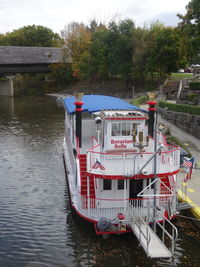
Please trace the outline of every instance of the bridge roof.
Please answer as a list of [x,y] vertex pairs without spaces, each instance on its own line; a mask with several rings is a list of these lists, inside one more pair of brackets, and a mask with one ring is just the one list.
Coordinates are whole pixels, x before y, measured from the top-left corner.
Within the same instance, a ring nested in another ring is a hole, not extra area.
[[33,47],[13,46],[0,46],[0,64],[47,64],[63,62],[64,59],[63,54],[64,50],[63,48],[47,47]]

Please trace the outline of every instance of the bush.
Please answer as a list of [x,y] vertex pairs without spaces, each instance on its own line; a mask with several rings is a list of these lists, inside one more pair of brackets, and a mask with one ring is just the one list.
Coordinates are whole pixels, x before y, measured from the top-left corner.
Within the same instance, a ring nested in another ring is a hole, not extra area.
[[196,115],[200,115],[200,106],[196,106],[179,104],[174,104],[162,101],[159,102],[159,107],[164,108],[178,112],[188,113],[191,114]]
[[146,104],[147,100],[148,100],[148,96],[147,95],[143,95],[135,99],[133,99],[133,105],[138,106],[143,105],[141,104]]
[[193,93],[194,94],[188,94],[186,97],[187,100],[192,101],[198,97],[198,95]]
[[189,88],[192,90],[200,90],[200,82],[193,82],[189,83]]

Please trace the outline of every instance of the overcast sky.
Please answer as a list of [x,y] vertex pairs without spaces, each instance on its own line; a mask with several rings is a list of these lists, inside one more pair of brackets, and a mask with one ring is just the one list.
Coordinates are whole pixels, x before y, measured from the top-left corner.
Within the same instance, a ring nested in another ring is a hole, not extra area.
[[185,14],[186,11],[185,6],[191,1],[187,0],[111,0],[35,0],[0,0],[0,33],[10,32],[21,27],[34,24],[45,26],[59,33],[63,29],[65,25],[73,21],[80,22],[87,24],[93,19],[99,21],[106,22],[116,17],[122,19],[129,18],[133,20],[137,26],[141,26],[145,23],[149,24],[154,21],[158,20],[169,26],[174,26],[178,23],[177,13]]

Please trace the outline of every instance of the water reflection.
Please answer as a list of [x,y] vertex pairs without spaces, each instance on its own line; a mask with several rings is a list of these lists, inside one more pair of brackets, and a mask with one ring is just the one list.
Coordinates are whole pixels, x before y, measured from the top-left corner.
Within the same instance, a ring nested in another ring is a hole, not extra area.
[[24,98],[16,99],[1,97],[0,102],[0,226],[0,266],[70,266],[143,266],[191,266],[198,266],[199,256],[198,251],[193,249],[194,246],[198,247],[200,243],[199,238],[193,234],[197,230],[189,225],[183,225],[184,220],[176,220],[179,228],[179,239],[176,245],[175,259],[158,261],[148,259],[133,235],[115,236],[105,240],[100,237],[96,236],[92,225],[85,223],[71,212],[65,178],[62,155],[62,142],[64,134],[64,112],[62,108],[58,108],[54,99],[37,98],[31,99]]

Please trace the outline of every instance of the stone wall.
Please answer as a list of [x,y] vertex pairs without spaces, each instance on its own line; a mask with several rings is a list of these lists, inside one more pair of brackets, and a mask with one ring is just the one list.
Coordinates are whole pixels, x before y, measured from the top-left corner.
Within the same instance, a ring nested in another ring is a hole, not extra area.
[[162,118],[177,126],[178,127],[183,130],[200,139],[200,115],[194,115],[178,112],[173,111],[164,109],[162,109],[158,107],[158,111]]

